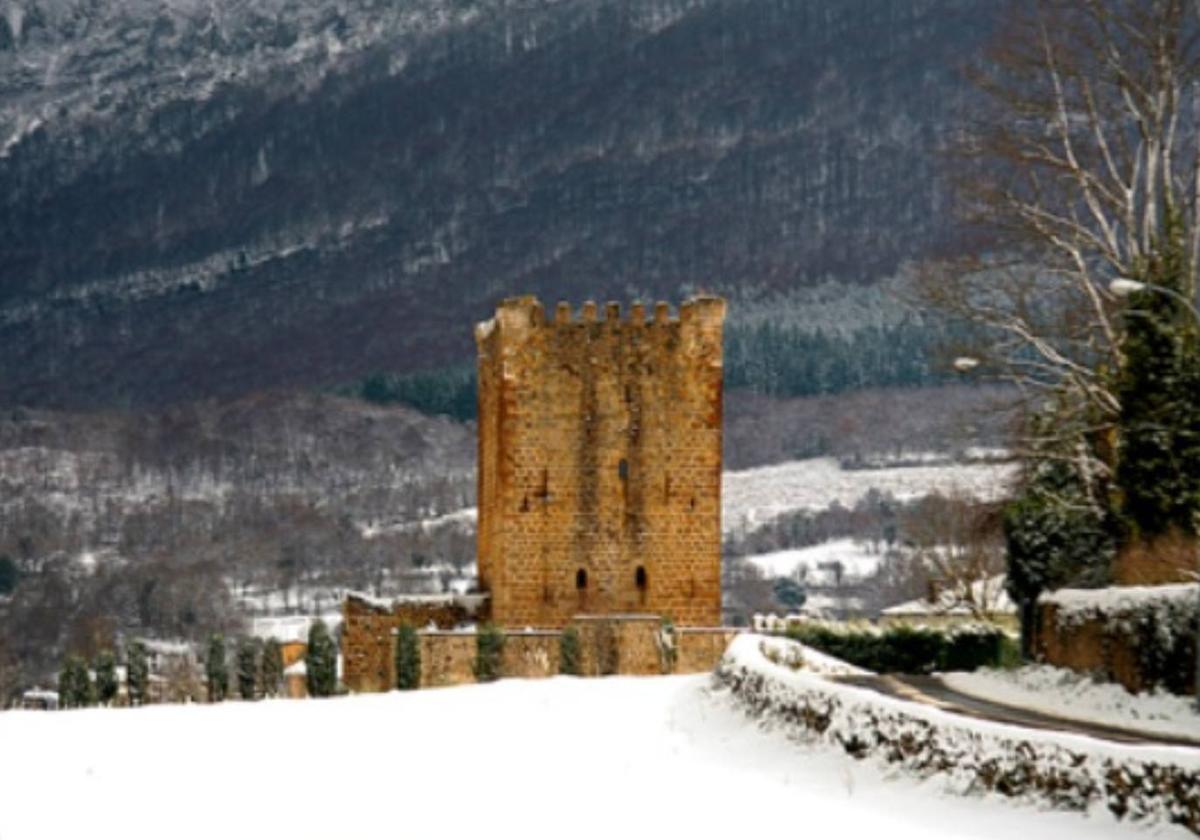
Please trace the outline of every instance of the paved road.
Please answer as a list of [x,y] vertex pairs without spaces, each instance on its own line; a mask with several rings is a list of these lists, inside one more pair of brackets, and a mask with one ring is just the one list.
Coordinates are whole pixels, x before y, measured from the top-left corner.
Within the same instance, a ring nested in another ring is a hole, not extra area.
[[1200,733],[1195,738],[1142,732],[1136,730],[1060,717],[998,703],[974,697],[951,689],[936,676],[884,675],[832,677],[838,682],[872,690],[885,695],[921,703],[970,717],[1039,729],[1070,732],[1121,743],[1181,746],[1200,748]]

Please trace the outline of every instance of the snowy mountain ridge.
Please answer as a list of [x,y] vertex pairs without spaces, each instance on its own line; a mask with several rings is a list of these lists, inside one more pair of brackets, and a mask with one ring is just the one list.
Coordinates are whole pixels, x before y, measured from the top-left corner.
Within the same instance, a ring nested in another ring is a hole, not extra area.
[[[549,0],[533,1],[232,0],[160,2],[22,0],[3,4],[0,25],[0,353],[0,404],[92,408],[238,396],[271,387],[306,388],[462,363],[470,356],[470,324],[487,315],[497,298],[520,291],[554,299],[678,297],[702,288],[763,305],[783,290],[822,286],[815,299],[837,302],[837,289],[896,276],[947,231],[938,220],[947,198],[934,161],[952,115],[967,95],[954,70],[988,32],[991,5],[975,0],[854,1],[826,6],[803,0]],[[838,306],[860,326],[895,319],[885,293]]]

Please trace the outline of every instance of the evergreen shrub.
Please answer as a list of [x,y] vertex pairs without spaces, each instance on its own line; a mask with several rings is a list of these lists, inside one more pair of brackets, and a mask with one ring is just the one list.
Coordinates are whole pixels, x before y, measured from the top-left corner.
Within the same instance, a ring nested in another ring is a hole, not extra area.
[[473,672],[477,682],[488,682],[497,680],[501,675],[502,656],[505,643],[505,637],[502,631],[493,625],[488,624],[481,627],[476,634],[477,651],[473,666]]
[[581,655],[581,645],[578,630],[572,626],[568,626],[563,631],[560,642],[559,672],[564,675],[579,676],[582,668]]
[[146,703],[149,679],[149,672],[147,652],[145,645],[140,641],[134,641],[126,647],[127,687],[130,705],[141,705]]
[[421,673],[421,665],[420,642],[416,629],[407,623],[402,623],[397,630],[395,654],[396,687],[401,690],[411,690],[419,688]]
[[1002,630],[983,624],[943,629],[899,626],[880,630],[873,628],[834,628],[824,624],[792,626],[787,632],[788,637],[808,646],[859,667],[879,673],[927,674],[941,670],[973,670],[980,667],[999,667],[1011,656],[1005,650],[1011,646]]
[[318,619],[310,627],[305,661],[307,690],[310,697],[328,697],[335,694],[337,686],[336,667],[336,646],[324,622]]
[[105,650],[98,655],[94,667],[96,675],[95,691],[98,702],[104,705],[110,705],[117,695],[119,687],[116,669],[116,660],[114,655],[111,651]]

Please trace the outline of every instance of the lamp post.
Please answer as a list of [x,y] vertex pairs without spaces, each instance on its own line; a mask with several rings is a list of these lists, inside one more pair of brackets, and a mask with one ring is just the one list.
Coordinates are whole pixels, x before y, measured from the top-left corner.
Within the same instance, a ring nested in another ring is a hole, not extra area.
[[[1194,302],[1181,293],[1168,287],[1124,277],[1117,277],[1110,282],[1109,291],[1118,298],[1125,298],[1132,294],[1142,291],[1149,290],[1170,296],[1180,302],[1190,313],[1200,328],[1200,312]],[[1200,712],[1200,601],[1198,601],[1196,616],[1197,626],[1196,643],[1195,680],[1194,684],[1196,709]],[[1196,578],[1200,584],[1200,573]]]
[[1142,291],[1150,290],[1165,294],[1179,301],[1190,313],[1200,327],[1200,312],[1195,303],[1179,292],[1168,287],[1124,277],[1118,277],[1111,281],[1108,288],[1111,293],[1118,298],[1126,298],[1132,294]]

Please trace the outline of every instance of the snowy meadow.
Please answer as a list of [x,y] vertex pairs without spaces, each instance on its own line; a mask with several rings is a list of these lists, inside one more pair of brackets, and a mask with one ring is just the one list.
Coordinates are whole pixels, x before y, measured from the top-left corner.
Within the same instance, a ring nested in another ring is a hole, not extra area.
[[884,771],[835,751],[794,743],[746,717],[708,675],[682,677],[518,680],[448,689],[331,699],[48,713],[1,713],[0,836],[4,840],[67,836],[155,838],[378,836],[382,832],[406,837],[435,831],[438,836],[607,837],[618,835],[718,838],[792,834],[924,840],[958,838],[1185,837],[1184,831],[1163,826],[1149,831],[1115,821],[1107,814],[1050,813],[992,798],[958,798],[941,793],[936,784],[884,776]]

